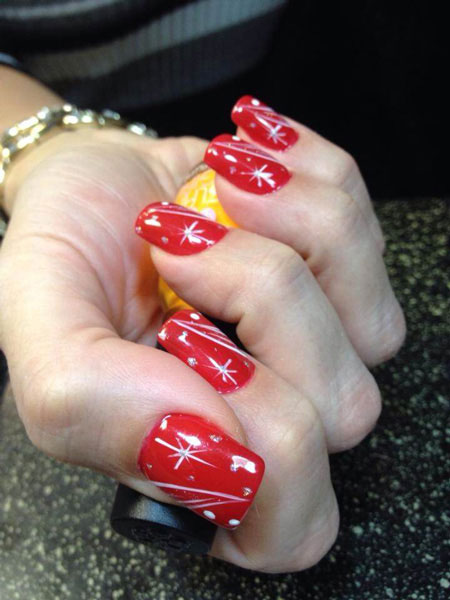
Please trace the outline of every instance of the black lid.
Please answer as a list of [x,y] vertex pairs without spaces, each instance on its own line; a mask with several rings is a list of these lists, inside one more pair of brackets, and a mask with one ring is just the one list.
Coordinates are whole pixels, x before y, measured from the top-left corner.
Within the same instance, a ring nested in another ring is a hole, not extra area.
[[110,518],[112,528],[118,533],[128,538],[141,543],[147,543],[162,549],[173,552],[182,552],[196,554],[206,554],[211,548],[217,528],[214,524],[197,515],[188,509],[176,505],[172,505],[157,501],[139,493],[119,483],[117,490]]

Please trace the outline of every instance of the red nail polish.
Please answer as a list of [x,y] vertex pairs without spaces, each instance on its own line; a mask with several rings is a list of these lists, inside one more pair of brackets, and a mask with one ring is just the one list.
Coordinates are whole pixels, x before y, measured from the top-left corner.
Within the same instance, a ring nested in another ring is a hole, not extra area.
[[250,95],[246,95],[239,99],[233,108],[231,118],[236,125],[241,126],[252,139],[270,149],[280,151],[286,150],[294,145],[297,141],[299,137],[297,133],[282,116],[277,113],[271,108]]
[[167,202],[158,202],[149,205],[143,209],[137,218],[135,226],[136,233],[147,241],[173,254],[186,255],[197,253],[213,245],[221,239],[228,231],[225,227],[202,214],[181,206]]
[[148,479],[162,490],[198,514],[220,526],[232,529],[238,526],[250,507],[261,482],[264,472],[264,461],[259,456],[240,444],[210,422],[198,416],[179,414],[166,415],[150,432],[145,439],[139,457],[139,466]]
[[177,312],[164,322],[163,326],[158,334],[158,341],[168,352],[176,356],[197,372],[204,378],[220,393],[227,393],[235,391],[244,386],[251,378],[255,370],[255,365],[248,356],[243,352],[224,334],[213,324],[197,311],[186,309]]
[[267,194],[278,190],[286,184],[292,175],[282,164],[265,152],[250,143],[243,141],[237,136],[222,134],[213,139],[206,151],[204,158],[204,162],[218,173],[227,179],[233,184],[242,189],[257,194]]

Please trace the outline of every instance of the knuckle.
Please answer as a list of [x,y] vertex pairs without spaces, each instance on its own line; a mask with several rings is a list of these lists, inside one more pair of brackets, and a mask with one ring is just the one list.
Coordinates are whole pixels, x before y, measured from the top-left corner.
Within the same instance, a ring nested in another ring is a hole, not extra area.
[[193,151],[204,151],[208,144],[207,140],[194,136],[189,135],[185,135],[177,138],[177,144],[181,144],[184,148],[186,153],[188,155]]
[[310,532],[302,543],[293,554],[292,567],[298,571],[307,569],[317,564],[330,550],[336,541],[338,535],[340,518],[337,503],[333,495],[333,502],[329,510],[316,522],[313,521],[310,528]]
[[47,366],[31,376],[23,390],[20,402],[20,414],[30,439],[35,446],[42,451],[59,459],[67,460],[67,444],[71,429],[78,419],[75,399],[76,393],[68,375],[64,370]]
[[392,312],[385,325],[380,332],[378,336],[377,351],[374,357],[369,362],[370,366],[374,366],[390,359],[398,352],[404,343],[407,332],[405,318],[402,309],[396,300]]
[[326,229],[325,234],[330,241],[341,245],[344,243],[348,244],[361,230],[363,226],[362,213],[351,195],[337,188],[333,192],[333,201],[330,205],[326,217],[319,226]]
[[256,263],[254,283],[260,295],[261,285],[268,286],[272,289],[276,289],[285,291],[296,285],[308,273],[308,268],[305,262],[291,247],[277,242],[272,242],[266,252],[259,257]]
[[380,391],[372,375],[365,369],[364,374],[360,377],[359,381],[352,382],[351,389],[343,403],[345,414],[343,417],[341,427],[341,444],[334,450],[345,450],[355,446],[367,436],[372,431],[376,424],[380,415],[382,407],[382,403]]
[[354,177],[359,171],[357,163],[351,154],[341,148],[336,147],[334,154],[333,160],[328,163],[327,168],[327,177],[330,182],[339,187],[345,185],[347,181]]
[[[294,477],[298,477],[304,481],[309,489],[306,494],[310,498],[298,508],[290,507],[296,517],[294,524],[283,536],[281,550],[276,552],[262,549],[251,556],[251,568],[264,572],[273,573],[304,570],[316,564],[329,550],[335,541],[339,526],[339,513],[335,496],[328,480],[328,468],[323,428],[320,417],[312,404],[306,400],[299,403],[296,410],[279,414],[279,418],[267,433],[267,443],[270,447],[270,454],[282,462],[283,468]],[[318,472],[323,473],[324,477],[317,477]]]
[[308,402],[302,402],[301,407],[298,407],[298,415],[289,415],[285,419],[281,418],[277,428],[272,430],[271,434],[273,443],[276,448],[276,453],[280,456],[287,457],[292,456],[295,462],[298,456],[303,456],[305,448],[316,448],[317,444],[322,440],[323,430],[320,418],[313,405]]
[[274,556],[272,554],[259,557],[252,561],[251,567],[256,570],[267,573],[296,572],[305,570],[317,564],[330,550],[334,544],[338,536],[340,519],[339,511],[334,493],[327,509],[320,514],[311,518],[308,527],[299,543],[295,543],[293,548],[289,552],[289,558],[286,558],[284,553],[282,561],[274,561]]

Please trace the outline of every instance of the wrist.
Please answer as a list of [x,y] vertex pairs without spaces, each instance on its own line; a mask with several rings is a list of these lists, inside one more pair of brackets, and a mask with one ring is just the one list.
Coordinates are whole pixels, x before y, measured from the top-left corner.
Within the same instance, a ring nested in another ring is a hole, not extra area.
[[8,169],[3,187],[3,193],[0,197],[0,201],[1,207],[8,216],[11,216],[15,200],[23,182],[27,177],[42,161],[68,147],[68,143],[67,139],[69,132],[60,129],[54,131],[51,135],[44,143],[30,147],[25,153],[18,155],[10,165]]
[[32,145],[22,154],[18,155],[9,166],[3,190],[3,194],[0,198],[0,204],[5,213],[10,217],[13,211],[16,199],[23,184],[30,174],[38,168],[41,163],[54,156],[75,148],[79,148],[87,144],[95,144],[114,141],[114,137],[107,134],[114,133],[120,134],[124,132],[102,129],[89,128],[77,130],[69,130],[57,127],[48,135],[42,143]]
[[[9,128],[38,111],[42,106],[63,104],[63,100],[40,82],[10,66],[0,64],[0,87],[1,91],[0,108],[0,137]],[[3,194],[0,190],[0,205],[9,215],[10,211],[8,207],[10,203],[5,196],[7,182],[14,179],[13,173],[16,169],[16,164],[8,166],[8,174],[3,187]],[[22,163],[22,157],[17,156],[17,164]]]
[[[131,132],[136,136],[158,137],[155,131],[141,123],[130,123],[123,119],[118,113],[108,110],[98,112],[88,109],[81,109],[69,104],[60,104],[52,108],[44,107],[24,120],[9,128],[0,140],[0,170],[3,201],[3,207],[7,213],[11,213],[13,203],[21,183],[30,171],[47,156],[61,149],[60,142],[70,140],[72,146],[75,139],[84,138],[90,140],[100,134],[100,139],[105,135],[109,137],[108,133],[114,130],[127,137]],[[24,154],[31,156],[31,160],[25,160]],[[52,138],[57,141],[51,145]],[[8,177],[6,180],[6,170],[8,170]],[[44,150],[39,151],[42,146]]]

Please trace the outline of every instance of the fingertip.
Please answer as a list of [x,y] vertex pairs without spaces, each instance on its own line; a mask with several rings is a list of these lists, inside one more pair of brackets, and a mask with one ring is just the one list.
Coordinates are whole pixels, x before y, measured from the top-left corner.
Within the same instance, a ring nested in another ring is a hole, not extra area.
[[228,229],[219,223],[215,222],[207,216],[191,209],[174,203],[164,202],[156,202],[145,207],[138,216],[135,227],[137,234],[151,244],[156,246],[169,253],[177,255],[188,255],[200,252],[210,247],[220,240],[227,233]]
[[233,122],[237,125],[239,125],[238,120],[239,122],[239,114],[243,112],[245,106],[251,103],[255,98],[249,94],[245,94],[238,99],[232,108],[231,113],[231,118]]
[[299,138],[299,134],[294,126],[294,121],[288,121],[285,117],[278,113],[272,108],[253,96],[245,95],[240,98],[233,107],[231,117],[233,121],[237,126],[242,128],[247,135],[255,142],[268,150],[282,153],[292,148],[297,142]]

